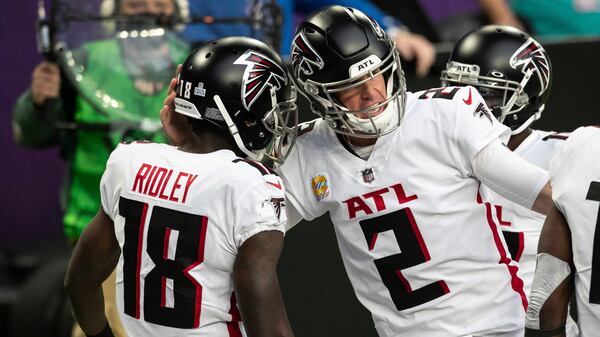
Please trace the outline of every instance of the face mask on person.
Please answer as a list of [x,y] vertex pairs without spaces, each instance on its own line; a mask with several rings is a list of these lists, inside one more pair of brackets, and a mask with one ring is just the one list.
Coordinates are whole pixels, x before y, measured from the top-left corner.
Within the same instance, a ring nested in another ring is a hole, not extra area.
[[142,86],[150,89],[142,89],[141,91],[148,94],[152,94],[163,89],[164,83],[168,83],[173,71],[173,65],[172,58],[169,52],[169,46],[165,33],[150,34],[151,31],[156,32],[158,27],[149,23],[151,22],[133,21],[131,22],[122,22],[120,26],[122,32],[127,32],[119,35],[119,42],[122,52],[124,66],[130,76],[136,81],[140,81],[147,82]]
[[158,28],[170,28],[168,26],[171,16],[167,16],[163,14],[158,14],[150,12],[145,12],[133,15],[128,15],[117,17],[116,24],[117,32],[131,32],[136,31],[140,32],[144,30],[148,30],[147,31]]

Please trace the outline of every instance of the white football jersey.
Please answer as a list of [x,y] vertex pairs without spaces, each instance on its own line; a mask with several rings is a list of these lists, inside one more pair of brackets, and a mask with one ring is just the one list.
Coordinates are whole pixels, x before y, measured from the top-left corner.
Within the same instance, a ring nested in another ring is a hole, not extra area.
[[294,148],[279,171],[287,190],[287,199],[304,219],[311,220],[329,211],[334,226],[343,262],[358,299],[372,314],[376,329],[381,337],[493,335],[522,336],[526,301],[515,263],[511,261],[490,204],[481,202],[478,193],[479,181],[473,176],[471,162],[480,150],[498,138],[508,139],[510,132],[491,115],[479,93],[471,87],[457,88],[449,87],[408,94],[405,113],[401,124],[395,131],[378,139],[368,160],[362,160],[348,151],[331,128],[321,119],[302,126]]
[[[529,296],[535,270],[538,243],[541,230],[545,219],[545,215],[533,211],[508,200],[493,191],[489,190],[505,239],[513,260],[517,261],[519,266],[518,274],[523,281],[525,293]],[[568,134],[536,130],[531,133],[513,152],[529,162],[548,171],[550,161],[559,150],[568,136]]]
[[224,337],[245,335],[233,291],[232,271],[238,251],[245,240],[262,231],[284,231],[285,221],[284,192],[280,178],[270,172],[260,164],[238,158],[228,149],[205,154],[188,153],[166,144],[135,143],[119,145],[112,153],[101,181],[102,208],[114,222],[116,237],[121,248],[121,255],[118,262],[116,287],[117,303],[125,329],[130,336],[207,336]]
[[565,217],[569,225],[571,232],[573,259],[575,267],[575,288],[578,316],[578,320],[581,336],[588,337],[600,336],[600,232],[599,217],[600,195],[600,127],[584,127],[578,129],[571,134],[562,149],[551,162],[550,171],[552,182],[554,202]]

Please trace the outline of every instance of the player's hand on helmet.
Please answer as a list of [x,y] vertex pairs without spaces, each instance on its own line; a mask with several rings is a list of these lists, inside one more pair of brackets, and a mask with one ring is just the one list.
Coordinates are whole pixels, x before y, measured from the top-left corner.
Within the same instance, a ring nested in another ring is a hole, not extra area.
[[426,38],[420,35],[412,33],[408,31],[399,29],[394,31],[391,35],[395,42],[398,50],[402,59],[410,61],[415,60],[416,62],[416,72],[418,77],[425,77],[434,63],[436,56],[435,47]]
[[172,78],[167,92],[167,96],[164,101],[162,109],[160,111],[160,119],[166,134],[171,144],[177,146],[183,145],[187,139],[191,136],[192,132],[191,124],[189,124],[185,116],[175,112],[174,100],[176,96],[176,90],[178,74],[181,70],[182,65],[179,65],[174,78]]
[[34,68],[32,75],[31,90],[35,105],[39,106],[43,105],[46,100],[58,97],[59,96],[61,81],[59,67],[54,63],[43,61]]

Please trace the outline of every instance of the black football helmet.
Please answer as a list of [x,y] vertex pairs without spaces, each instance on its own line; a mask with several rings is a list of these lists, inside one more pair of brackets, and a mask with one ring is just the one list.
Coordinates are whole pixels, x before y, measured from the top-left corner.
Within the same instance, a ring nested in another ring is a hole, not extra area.
[[534,121],[540,118],[549,95],[552,78],[552,72],[550,60],[544,48],[529,35],[513,27],[496,25],[489,25],[472,31],[461,38],[455,46],[450,55],[446,70],[442,71],[441,80],[443,85],[471,85],[477,87],[498,120],[511,128],[513,134],[519,134]]
[[280,162],[284,160],[295,141],[297,116],[295,88],[279,55],[264,43],[254,39],[245,37],[226,37],[209,42],[192,52],[185,61],[180,72],[176,90],[175,111],[189,117],[204,120],[231,134],[238,148],[250,158],[260,160],[265,154],[273,160]]
[[[308,97],[313,111],[327,121],[330,126],[338,133],[363,138],[375,138],[392,131],[399,125],[404,111],[406,86],[398,52],[393,41],[375,21],[360,11],[353,8],[336,5],[326,8],[310,16],[300,23],[291,46],[291,59],[294,74],[302,93]],[[361,85],[379,75],[383,75],[386,85],[387,99],[362,110],[351,111],[337,99],[335,94]],[[372,118],[371,114],[382,107],[386,109]]]

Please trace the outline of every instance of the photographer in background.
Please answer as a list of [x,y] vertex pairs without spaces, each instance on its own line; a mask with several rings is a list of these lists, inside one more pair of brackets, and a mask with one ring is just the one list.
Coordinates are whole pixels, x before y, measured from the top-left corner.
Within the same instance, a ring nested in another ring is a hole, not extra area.
[[[60,29],[69,29],[56,34],[64,34],[62,44],[53,48],[57,55],[57,63],[42,61],[33,70],[30,88],[21,95],[14,106],[12,118],[13,133],[16,141],[27,148],[42,149],[57,146],[68,166],[61,196],[64,232],[70,242],[74,244],[96,213],[100,203],[98,188],[101,176],[110,153],[122,141],[142,139],[165,143],[158,114],[173,72],[186,56],[189,46],[158,24],[160,19],[187,15],[187,1],[173,0],[104,0],[97,11],[87,16],[94,18],[99,10],[105,20],[82,22],[75,19],[71,22],[56,22]],[[114,274],[104,284],[107,315],[117,336],[122,335],[114,305],[114,291],[115,283]],[[84,11],[93,4],[78,4],[74,2],[55,4],[63,6],[73,16],[85,17]],[[68,47],[81,45],[72,51]]]

